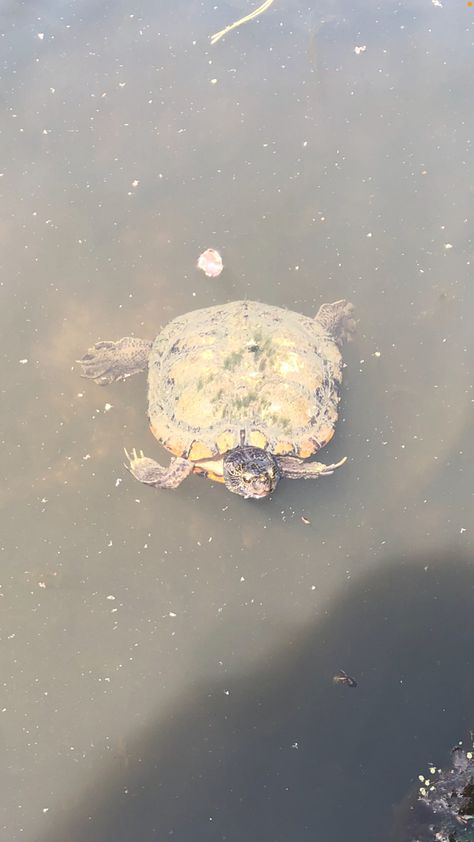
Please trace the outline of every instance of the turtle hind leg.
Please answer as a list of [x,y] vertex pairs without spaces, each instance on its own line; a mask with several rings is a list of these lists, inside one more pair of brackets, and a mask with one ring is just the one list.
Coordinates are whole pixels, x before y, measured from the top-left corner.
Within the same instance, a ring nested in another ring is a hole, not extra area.
[[353,305],[344,299],[328,304],[322,304],[315,318],[319,325],[332,336],[337,343],[341,344],[345,341],[350,340],[355,330],[356,322],[352,316],[353,310]]
[[100,385],[106,385],[115,381],[124,380],[130,376],[146,370],[148,365],[148,360],[152,345],[152,341],[139,339],[134,337],[125,337],[117,341],[102,341],[95,344],[78,362],[82,368],[82,376],[93,380]]
[[125,466],[134,477],[137,480],[147,485],[164,488],[177,488],[181,483],[193,470],[193,463],[181,457],[177,457],[172,460],[168,468],[165,468],[154,460],[144,456],[143,451],[137,452],[134,447],[130,455],[125,449],[125,453],[129,461]]

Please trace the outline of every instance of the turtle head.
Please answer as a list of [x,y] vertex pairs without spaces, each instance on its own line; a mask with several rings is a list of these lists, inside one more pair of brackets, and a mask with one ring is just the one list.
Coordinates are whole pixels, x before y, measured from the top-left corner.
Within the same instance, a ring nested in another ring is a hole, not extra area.
[[241,435],[241,443],[225,455],[223,459],[223,471],[224,481],[228,490],[244,497],[257,499],[268,496],[275,490],[281,475],[277,461],[269,452],[261,448],[245,445],[243,432]]

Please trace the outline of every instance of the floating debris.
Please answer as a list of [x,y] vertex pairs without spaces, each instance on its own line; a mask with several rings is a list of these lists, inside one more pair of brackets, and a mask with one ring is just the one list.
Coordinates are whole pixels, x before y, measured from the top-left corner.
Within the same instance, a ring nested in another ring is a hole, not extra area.
[[309,518],[303,515],[301,516],[301,520],[304,524],[309,525],[311,524],[311,522]]
[[357,681],[352,677],[347,674],[344,670],[340,669],[336,675],[334,675],[333,679],[334,683],[339,684],[343,684],[349,687],[353,688],[357,687]]
[[212,45],[216,43],[230,31],[235,28],[255,18],[268,9],[272,4],[274,0],[267,0],[251,13],[226,27],[222,30],[210,37],[210,42]]
[[[473,747],[463,748],[461,743],[452,748],[450,765],[442,770],[431,764],[429,768],[430,778],[421,774],[417,776],[422,785],[418,787],[418,800],[433,813],[429,818],[430,839],[452,841],[464,839],[469,840],[473,838],[472,833],[474,814],[474,756]],[[420,830],[425,828],[421,821],[426,822],[426,815],[420,818]],[[423,839],[429,838],[423,834]]]
[[219,253],[215,249],[209,248],[201,254],[197,263],[197,267],[203,271],[209,277],[218,277],[223,269],[223,262]]
[[367,47],[366,45],[361,45],[363,46],[357,46],[354,48],[354,52],[358,55],[366,51]]

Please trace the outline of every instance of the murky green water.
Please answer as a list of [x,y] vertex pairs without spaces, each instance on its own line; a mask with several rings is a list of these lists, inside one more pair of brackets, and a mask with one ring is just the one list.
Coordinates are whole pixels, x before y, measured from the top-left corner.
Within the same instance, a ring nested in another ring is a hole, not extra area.
[[[0,13],[3,116],[0,135],[2,384],[1,587],[1,824],[8,842],[147,840],[255,842],[383,842],[397,822],[397,807],[429,762],[444,763],[451,747],[474,724],[473,601],[474,594],[473,509],[472,184],[474,11],[460,2],[316,3],[278,0],[261,16],[210,48],[207,36],[255,8],[258,2],[78,2],[4,0]],[[251,504],[196,476],[171,493],[150,490],[133,481],[122,466],[123,447],[143,447],[149,456],[163,457],[147,428],[144,377],[102,389],[80,379],[75,361],[97,338],[152,337],[166,321],[189,310],[246,296],[314,315],[321,302],[346,297],[357,307],[357,339],[347,348],[343,402],[336,436],[321,458],[328,462],[350,457],[343,470],[317,483],[282,482],[273,500]],[[221,250],[226,269],[219,279],[207,279],[194,268],[198,256],[209,245]],[[358,679],[357,689],[332,684],[340,667]]]

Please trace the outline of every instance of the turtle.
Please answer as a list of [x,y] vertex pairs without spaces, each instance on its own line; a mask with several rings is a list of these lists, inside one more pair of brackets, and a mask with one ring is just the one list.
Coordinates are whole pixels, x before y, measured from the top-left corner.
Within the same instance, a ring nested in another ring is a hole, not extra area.
[[341,343],[354,332],[353,306],[344,299],[330,304],[323,304],[314,318],[286,309],[250,300],[242,300],[191,311],[170,321],[152,341],[128,336],[116,341],[98,341],[79,361],[83,376],[102,386],[125,379],[139,372],[148,371],[148,412],[151,431],[156,438],[174,457],[167,468],[133,448],[125,466],[135,478],[146,485],[163,488],[175,488],[194,471],[224,484],[228,490],[246,498],[262,499],[272,493],[282,477],[307,479],[330,475],[346,461],[347,456],[334,464],[306,461],[329,442],[335,432],[342,375]]

